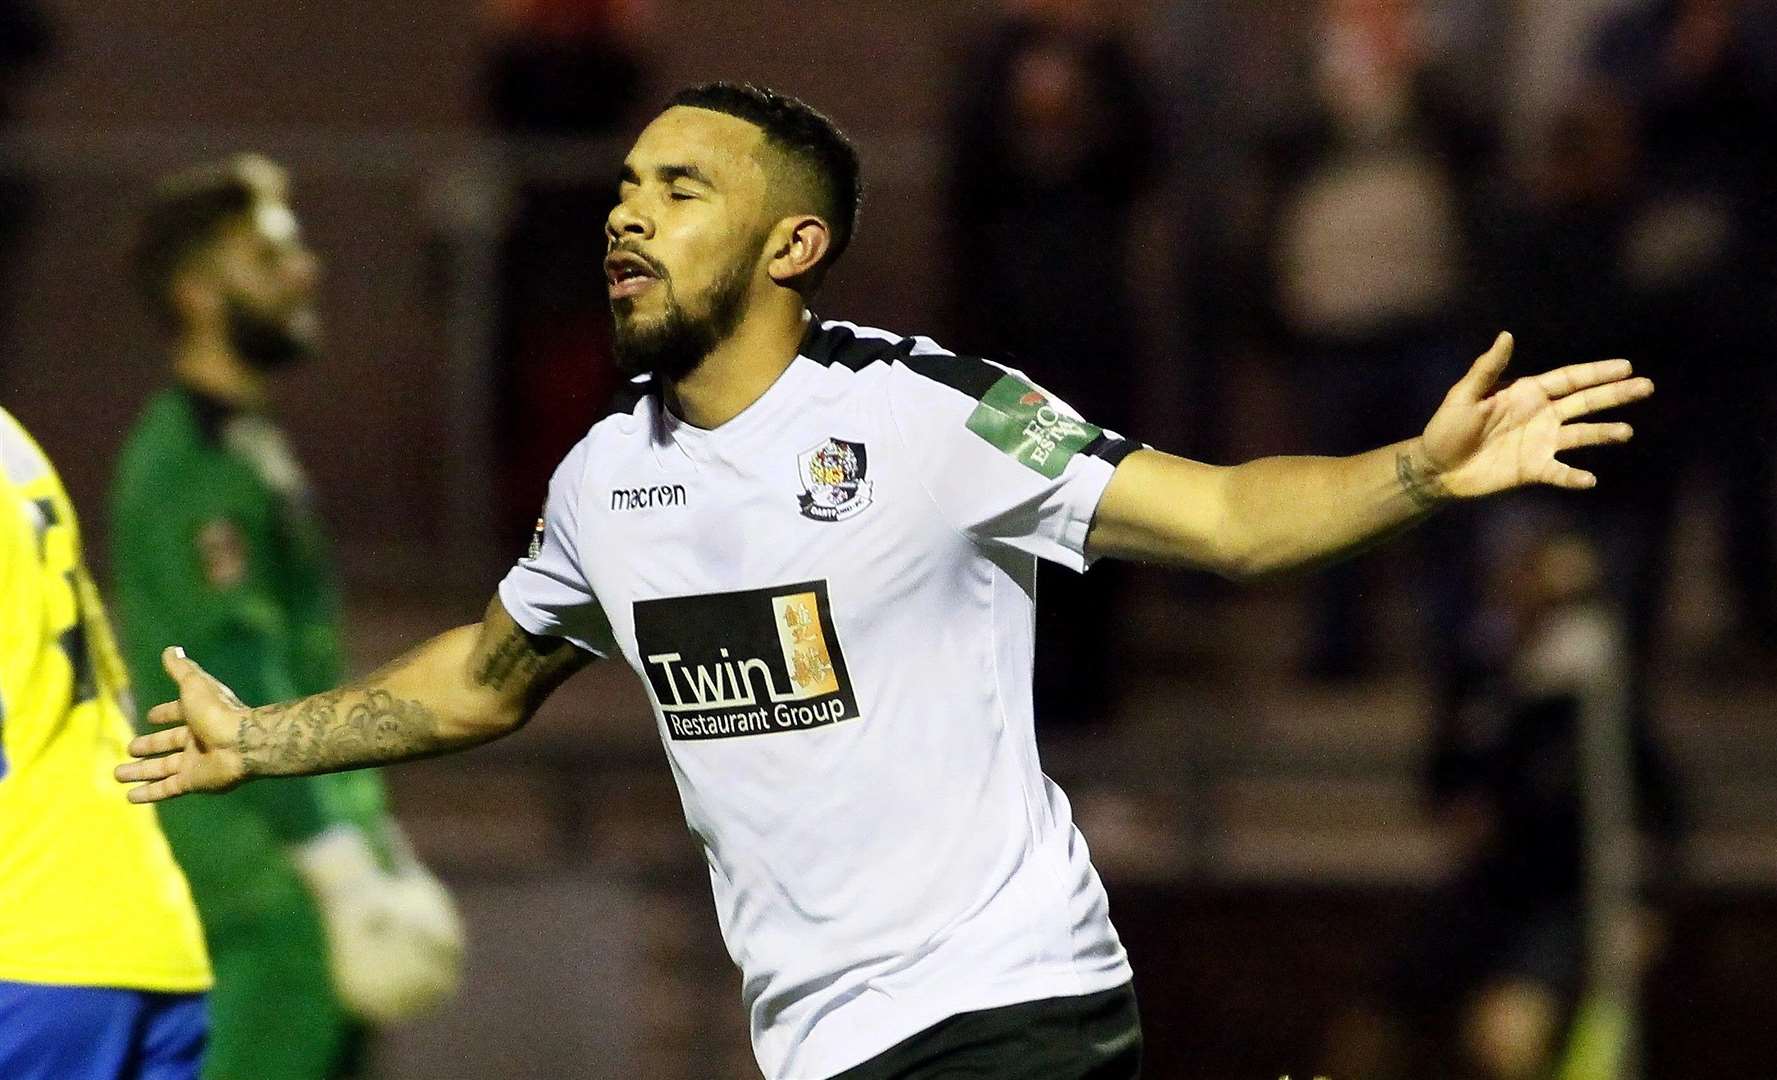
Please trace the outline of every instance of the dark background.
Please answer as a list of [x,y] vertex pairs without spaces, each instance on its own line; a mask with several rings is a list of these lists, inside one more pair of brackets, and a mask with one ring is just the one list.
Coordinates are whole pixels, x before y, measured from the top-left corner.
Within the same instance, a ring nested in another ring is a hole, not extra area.
[[[530,499],[507,468],[492,236],[519,181],[494,145],[481,81],[494,23],[470,0],[343,4],[282,0],[67,1],[44,5],[55,34],[41,65],[14,73],[9,148],[31,192],[0,329],[0,401],[44,443],[84,515],[92,562],[105,573],[105,483],[129,422],[162,375],[156,340],[125,289],[123,253],[135,206],[158,171],[243,148],[267,151],[292,168],[297,209],[325,266],[329,355],[283,385],[277,406],[311,474],[347,576],[354,661],[365,669],[422,635],[474,618],[518,545],[507,504]],[[1414,901],[1448,870],[1451,853],[1421,801],[1434,692],[1423,629],[1424,583],[1404,557],[1366,556],[1375,661],[1355,680],[1307,679],[1296,662],[1312,638],[1313,587],[1299,582],[1238,591],[1190,576],[1138,572],[1121,584],[1100,711],[1044,732],[1046,762],[1071,795],[1134,961],[1150,1038],[1150,1074],[1161,1079],[1312,1076],[1325,1024],[1378,969]],[[380,1051],[386,1077],[706,1078],[751,1075],[737,990],[638,684],[605,665],[577,678],[522,735],[472,754],[403,767],[391,775],[402,817],[461,899],[471,927],[471,968],[463,996],[441,1016],[390,1034]],[[1134,337],[1101,377],[1128,386],[1134,434],[1219,461],[1311,447],[1316,397],[1265,333],[1223,335],[1216,318],[1252,302],[1237,256],[1256,244],[1239,194],[1259,183],[1249,124],[1287,113],[1302,90],[1290,58],[1315,39],[1313,4],[1152,0],[1107,6],[1129,42],[1129,64],[1152,93],[1159,136],[1153,181],[1120,219],[1085,224],[1117,233]],[[984,0],[652,0],[635,24],[640,87],[613,136],[620,147],[673,86],[720,77],[751,78],[804,97],[838,119],[858,141],[871,187],[860,236],[820,302],[821,314],[941,337],[954,318],[951,272],[971,255],[947,201],[949,112],[983,70],[966,46],[1001,6]],[[1713,651],[1728,618],[1718,494],[1707,459],[1688,471],[1653,677],[1662,702],[1657,720],[1694,802],[1668,951],[1648,978],[1648,1077],[1768,1076],[1777,1054],[1773,949],[1777,940],[1777,806],[1769,791],[1777,668]],[[1456,70],[1493,97],[1507,141],[1550,113],[1580,60],[1588,14],[1609,2],[1476,3],[1444,3]],[[1198,244],[1206,213],[1236,238],[1222,250]],[[590,411],[599,383],[570,380],[561,394]],[[1484,347],[1491,329],[1452,340],[1457,365]],[[1593,358],[1537,341],[1539,364]],[[556,150],[568,173],[609,153]],[[1503,286],[1527,264],[1490,267],[1481,284]],[[1239,78],[1218,77],[1215,58],[1239,58]],[[1637,484],[1602,465],[1604,485]],[[1768,365],[1768,350],[1729,362]]]

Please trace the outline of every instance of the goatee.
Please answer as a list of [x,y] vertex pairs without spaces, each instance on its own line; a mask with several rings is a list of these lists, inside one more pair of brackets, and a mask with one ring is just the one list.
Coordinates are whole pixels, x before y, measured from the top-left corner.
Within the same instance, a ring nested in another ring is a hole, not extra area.
[[632,314],[635,301],[624,299],[613,304],[615,359],[620,370],[629,375],[652,374],[670,383],[682,380],[695,371],[715,348],[732,334],[743,315],[751,265],[743,260],[730,269],[712,288],[710,310],[706,315],[693,319],[678,301],[669,278],[662,277],[657,287],[666,289],[666,312],[659,321],[647,326],[638,326]]
[[235,352],[249,365],[258,371],[278,371],[313,357],[319,351],[316,335],[298,328],[299,314],[276,316],[256,311],[237,300],[230,300],[227,305],[227,326],[230,343]]

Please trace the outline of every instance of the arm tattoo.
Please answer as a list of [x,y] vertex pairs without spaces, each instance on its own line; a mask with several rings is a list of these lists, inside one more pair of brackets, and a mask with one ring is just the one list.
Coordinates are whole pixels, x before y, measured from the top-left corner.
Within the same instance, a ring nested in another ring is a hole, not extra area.
[[475,680],[480,685],[502,691],[511,686],[515,678],[521,682],[530,682],[543,670],[552,655],[565,643],[560,639],[538,638],[515,626],[512,631],[490,650],[475,674]]
[[[358,691],[336,690],[288,703],[253,709],[241,718],[239,729],[239,749],[250,771],[268,775],[323,772],[403,759],[440,749],[436,743],[437,721],[432,711],[419,702],[396,698],[386,690],[374,687]],[[356,699],[347,706],[348,695]]]
[[[320,773],[422,757],[493,736],[497,731],[451,733],[462,725],[442,725],[432,706],[421,700],[397,696],[379,683],[404,661],[399,661],[358,684],[285,703],[250,710],[240,719],[237,745],[250,774],[275,775]],[[563,639],[532,635],[515,627],[481,656],[472,675],[474,682],[520,704],[526,719],[545,696],[586,662],[586,656]]]
[[1396,475],[1402,490],[1419,509],[1430,511],[1451,498],[1451,494],[1440,478],[1415,462],[1409,453],[1399,452],[1396,459]]
[[586,656],[561,638],[533,634],[514,625],[510,631],[489,650],[473,675],[477,684],[503,694],[516,692],[524,701],[527,714],[573,673],[585,664]]

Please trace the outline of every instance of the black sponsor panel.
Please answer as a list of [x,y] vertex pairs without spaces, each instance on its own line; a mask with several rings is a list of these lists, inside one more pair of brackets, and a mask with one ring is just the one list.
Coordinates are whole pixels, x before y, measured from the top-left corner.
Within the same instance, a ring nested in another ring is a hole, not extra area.
[[751,590],[637,601],[633,606],[636,639],[643,668],[673,740],[697,740],[803,731],[858,717],[856,698],[832,618],[826,581],[818,580]]

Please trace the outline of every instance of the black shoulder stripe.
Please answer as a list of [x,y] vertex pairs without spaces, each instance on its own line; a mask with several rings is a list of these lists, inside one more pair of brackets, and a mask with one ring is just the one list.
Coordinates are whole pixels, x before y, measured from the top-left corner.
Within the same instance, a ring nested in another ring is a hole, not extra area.
[[978,400],[1006,374],[1004,370],[978,358],[936,353],[913,355],[917,340],[909,335],[898,340],[859,336],[850,327],[834,324],[824,325],[815,318],[805,335],[799,351],[810,360],[825,365],[838,365],[856,371],[877,362],[890,363],[898,361],[919,375],[951,387]]
[[1142,444],[1133,440],[1108,435],[1103,432],[1081,449],[1080,453],[1097,457],[1114,467],[1121,463],[1131,453],[1142,448]]
[[919,375],[951,387],[977,400],[983,397],[1008,372],[979,358],[953,355],[928,354],[901,358],[904,365]]
[[817,318],[812,320],[799,349],[800,354],[823,366],[837,365],[856,372],[876,362],[891,362],[913,347],[911,339],[893,340],[858,336],[850,327],[839,325],[825,325]]

